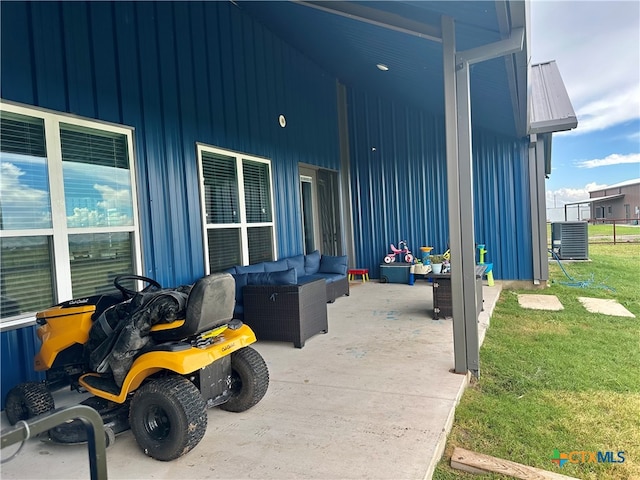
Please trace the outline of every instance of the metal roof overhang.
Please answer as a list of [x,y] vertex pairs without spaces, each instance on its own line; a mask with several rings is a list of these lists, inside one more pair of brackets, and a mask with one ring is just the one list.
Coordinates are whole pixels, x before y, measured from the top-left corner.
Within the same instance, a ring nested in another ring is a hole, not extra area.
[[[263,2],[235,1],[236,5],[302,52],[346,86],[369,92],[445,116],[441,20],[444,15],[454,19],[457,52],[472,51],[511,37],[513,29],[526,28],[525,2],[497,1],[474,1],[438,2],[416,1],[331,2],[275,1]],[[521,136],[527,135],[527,40],[521,51],[474,64],[471,70],[472,123],[497,132]],[[388,65],[389,71],[379,71],[377,64]]]
[[555,61],[532,65],[529,78],[531,86],[531,94],[530,123],[529,134],[543,134],[573,129],[577,127],[577,118]]
[[623,198],[626,194],[614,194],[616,195],[611,195],[600,197],[596,197],[575,202],[566,203],[565,206],[578,205],[593,204],[611,200],[619,198]]
[[[473,216],[473,191],[471,138],[472,126],[481,127],[512,136],[525,137],[528,132],[527,56],[528,52],[526,3],[522,1],[490,1],[420,2],[233,2],[311,59],[347,87],[373,93],[383,98],[429,111],[444,118],[446,143],[448,215],[451,257],[459,259],[451,268],[452,295],[461,300],[453,303],[454,360],[456,372],[479,374],[479,352],[475,284],[475,254]],[[375,67],[379,64],[387,65],[384,72]]]

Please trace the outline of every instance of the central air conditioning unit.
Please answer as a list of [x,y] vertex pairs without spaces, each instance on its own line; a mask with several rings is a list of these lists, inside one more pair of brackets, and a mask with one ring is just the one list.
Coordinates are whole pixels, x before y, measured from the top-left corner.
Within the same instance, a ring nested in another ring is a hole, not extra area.
[[587,222],[581,221],[570,221],[566,222],[556,222],[551,224],[552,248],[554,253],[562,260],[588,260],[588,226]]

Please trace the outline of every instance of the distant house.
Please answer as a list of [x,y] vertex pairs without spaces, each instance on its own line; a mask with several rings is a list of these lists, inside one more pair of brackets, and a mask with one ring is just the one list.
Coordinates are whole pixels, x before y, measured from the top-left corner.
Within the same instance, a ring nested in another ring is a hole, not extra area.
[[590,198],[590,214],[591,220],[618,220],[637,221],[640,217],[640,178],[634,179],[622,182],[589,192]]

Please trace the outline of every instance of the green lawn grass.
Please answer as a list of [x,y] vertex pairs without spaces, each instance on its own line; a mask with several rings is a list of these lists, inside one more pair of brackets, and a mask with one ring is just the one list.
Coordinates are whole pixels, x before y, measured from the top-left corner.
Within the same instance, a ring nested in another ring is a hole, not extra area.
[[[493,315],[481,353],[481,377],[467,389],[459,406],[445,454],[434,475],[435,479],[475,478],[474,476],[449,468],[450,456],[455,446],[583,479],[640,479],[640,244],[589,245],[591,262],[562,262],[569,279],[557,263],[550,265],[551,287],[536,293],[557,295],[565,309],[557,312],[521,309],[516,294],[532,292],[503,291]],[[625,463],[567,463],[562,469],[550,461],[555,449],[567,454],[572,451],[625,451]],[[639,318],[617,317],[588,313],[577,299],[581,296],[616,299]],[[508,478],[497,475],[489,475],[481,478]]]

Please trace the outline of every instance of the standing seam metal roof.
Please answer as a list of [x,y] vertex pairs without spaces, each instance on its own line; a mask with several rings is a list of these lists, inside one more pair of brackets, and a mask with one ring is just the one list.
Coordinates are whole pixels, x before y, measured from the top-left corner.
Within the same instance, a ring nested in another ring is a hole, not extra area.
[[530,134],[538,134],[569,130],[577,127],[577,118],[555,61],[532,65],[529,78],[531,88],[530,93]]

